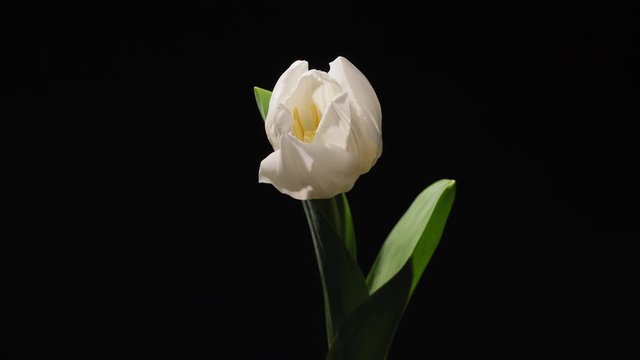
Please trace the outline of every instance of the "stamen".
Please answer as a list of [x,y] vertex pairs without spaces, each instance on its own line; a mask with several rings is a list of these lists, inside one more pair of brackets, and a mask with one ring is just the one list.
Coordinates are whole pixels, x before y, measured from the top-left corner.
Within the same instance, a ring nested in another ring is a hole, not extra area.
[[293,116],[294,120],[292,128],[293,135],[297,137],[299,140],[304,141],[305,135],[304,137],[305,133],[304,128],[300,118],[299,112],[297,108],[293,108]]
[[318,127],[320,122],[320,116],[319,111],[315,103],[312,103],[311,105],[311,109],[313,125],[313,129],[314,131],[317,130]]
[[292,134],[300,140],[304,142],[309,143],[313,142],[318,127],[321,120],[321,114],[316,104],[312,102],[310,106],[311,114],[311,124],[309,124],[309,119],[307,119],[307,126],[311,127],[310,129],[306,129],[300,115],[300,113],[297,107],[293,107],[293,115]]

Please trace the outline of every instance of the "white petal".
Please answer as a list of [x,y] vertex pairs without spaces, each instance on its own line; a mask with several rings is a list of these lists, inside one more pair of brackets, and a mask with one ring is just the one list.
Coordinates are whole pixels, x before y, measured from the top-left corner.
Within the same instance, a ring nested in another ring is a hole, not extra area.
[[[283,134],[290,132],[293,120],[292,113],[294,107],[298,109],[305,127],[312,128],[311,103],[321,110],[341,91],[340,85],[326,73],[318,70],[300,72],[308,67],[306,62],[298,61],[283,74],[277,84],[270,101],[269,112],[265,124],[265,130],[268,138],[274,150],[280,149],[280,140]],[[295,64],[297,68],[292,69]]]
[[311,104],[314,103],[322,112],[326,108],[335,96],[342,92],[341,86],[325,72],[314,70],[310,70],[302,75],[297,85],[285,102],[288,109],[298,108],[305,127],[311,127],[310,118],[311,120]]
[[317,84],[314,89],[313,93],[311,97],[313,101],[321,110],[326,108],[335,97],[345,90],[329,75],[325,72],[316,70],[311,70],[310,73],[315,79]]
[[359,115],[351,108],[349,98],[347,93],[342,93],[334,99],[332,103],[328,106],[319,126],[315,137],[314,142],[332,144],[340,147],[356,155],[361,160],[360,174],[368,172],[375,163],[381,154],[382,150],[382,138],[374,126],[367,122],[359,119]]
[[343,57],[339,57],[330,63],[330,68],[329,75],[337,81],[350,96],[357,106],[357,111],[362,117],[365,120],[373,122],[377,128],[378,132],[381,132],[381,119],[382,115],[379,101],[373,88],[367,79],[353,64]]
[[325,110],[315,136],[314,143],[322,143],[335,145],[347,151],[352,150],[354,145],[349,143],[355,141],[351,135],[352,131],[351,124],[351,112],[348,99],[348,94],[345,92],[334,98]]
[[259,173],[259,182],[272,184],[280,191],[296,199],[301,200],[328,198],[350,190],[359,176],[360,161],[356,156],[334,145],[330,144],[302,143],[292,135],[288,134],[282,137],[281,148],[270,155],[261,162]]
[[[308,71],[308,63],[305,61],[297,60],[281,75],[273,89],[271,98],[269,104],[269,109],[271,110],[276,108],[278,104],[284,103],[285,99],[291,94],[297,85],[300,78],[304,73]],[[269,122],[273,120],[273,116],[271,116],[271,112],[270,110],[265,121],[265,122]]]
[[373,167],[382,153],[383,145],[382,136],[378,127],[372,125],[372,122],[358,117],[363,116],[357,113],[353,107],[351,107],[351,135],[354,140],[349,143],[354,145],[353,150],[350,151],[356,152],[361,160],[361,173],[366,173]]
[[291,113],[284,104],[277,104],[274,109],[269,111],[271,121],[265,121],[265,131],[270,142],[274,150],[279,150],[282,136],[290,132],[293,121],[293,118]]

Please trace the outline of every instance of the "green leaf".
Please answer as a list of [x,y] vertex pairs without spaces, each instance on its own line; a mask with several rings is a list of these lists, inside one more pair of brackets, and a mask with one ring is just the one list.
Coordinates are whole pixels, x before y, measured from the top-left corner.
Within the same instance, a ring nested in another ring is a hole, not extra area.
[[326,360],[384,360],[387,356],[400,319],[405,309],[409,299],[413,271],[411,267],[412,263],[408,261],[397,275],[363,302],[342,326],[335,340],[331,345]]
[[427,188],[418,196],[388,236],[369,274],[367,281],[370,295],[343,324],[330,348],[326,360],[386,360],[395,333],[405,309],[416,286],[440,239],[455,196],[455,180],[440,180]]
[[335,200],[337,217],[335,224],[337,224],[337,231],[340,237],[344,242],[347,249],[354,259],[357,259],[357,250],[355,234],[355,230],[353,225],[351,212],[346,195],[343,193],[338,195]]
[[355,238],[353,234],[353,227],[346,197],[338,197],[330,199],[310,200],[302,202],[311,232],[318,264],[323,290],[328,344],[332,343],[338,330],[355,309],[368,297],[368,292],[364,277],[355,259],[354,254],[347,247],[346,243],[353,243],[352,248],[355,252]]
[[264,121],[266,119],[269,108],[269,103],[272,93],[273,92],[254,86],[254,93],[257,104],[261,115]]
[[369,292],[373,293],[391,279],[403,268],[408,261],[412,262],[413,276],[411,287],[412,294],[422,274],[437,246],[444,230],[446,221],[455,197],[455,181],[444,179],[436,182],[419,194],[407,211],[392,230],[383,245],[376,259],[368,276],[367,281]]

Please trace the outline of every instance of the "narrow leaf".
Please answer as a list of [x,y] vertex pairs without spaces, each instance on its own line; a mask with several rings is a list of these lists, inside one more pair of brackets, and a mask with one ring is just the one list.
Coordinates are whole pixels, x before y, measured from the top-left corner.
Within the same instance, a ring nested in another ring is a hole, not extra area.
[[384,360],[387,356],[400,319],[408,302],[412,280],[411,261],[406,264],[395,277],[364,301],[342,326],[326,357],[327,360]]
[[418,196],[390,233],[383,245],[376,259],[368,276],[367,281],[370,293],[374,293],[400,271],[409,260],[412,264],[413,274],[411,288],[412,294],[422,274],[437,246],[443,232],[446,221],[455,197],[455,180],[440,180],[431,185]]
[[335,198],[335,202],[337,209],[338,218],[337,223],[339,227],[337,230],[339,235],[344,242],[347,249],[354,259],[357,259],[357,250],[355,234],[350,207],[347,199],[346,194],[342,193]]
[[313,241],[323,289],[328,344],[332,343],[338,330],[355,309],[367,298],[368,292],[364,277],[355,259],[347,248],[344,236],[350,232],[343,230],[352,227],[350,216],[347,217],[343,211],[348,208],[348,204],[338,206],[337,201],[346,201],[346,199],[328,199],[303,201],[303,205],[308,221]]
[[271,96],[272,92],[258,87],[254,87],[254,93],[257,104],[261,115],[264,121],[266,119],[269,108],[269,103]]

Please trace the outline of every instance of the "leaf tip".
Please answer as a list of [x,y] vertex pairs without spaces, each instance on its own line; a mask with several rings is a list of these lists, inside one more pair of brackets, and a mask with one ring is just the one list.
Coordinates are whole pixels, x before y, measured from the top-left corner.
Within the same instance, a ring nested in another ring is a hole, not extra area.
[[256,99],[259,99],[260,95],[260,92],[264,89],[261,89],[261,88],[257,86],[253,86],[254,97],[255,95]]
[[271,92],[257,86],[253,87],[255,99],[262,117],[265,121],[268,111],[269,103],[271,96]]
[[448,184],[446,185],[446,189],[450,191],[453,195],[455,197],[456,192],[457,184],[456,180],[452,179],[446,179],[447,182],[448,180]]
[[451,190],[455,190],[457,184],[456,180],[452,179],[442,179],[435,183],[438,183],[442,185],[443,185],[444,188]]

